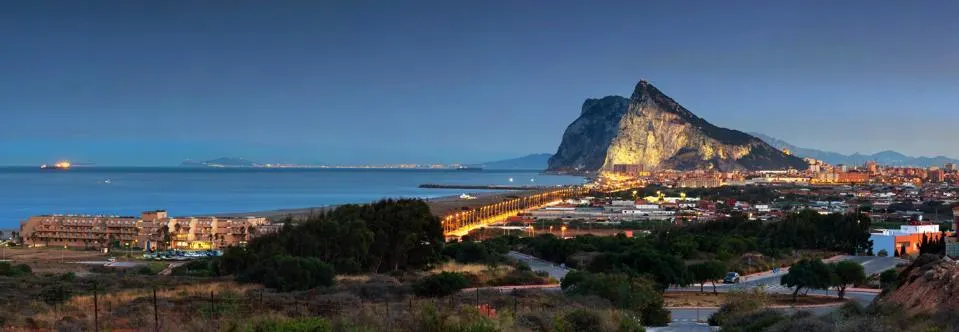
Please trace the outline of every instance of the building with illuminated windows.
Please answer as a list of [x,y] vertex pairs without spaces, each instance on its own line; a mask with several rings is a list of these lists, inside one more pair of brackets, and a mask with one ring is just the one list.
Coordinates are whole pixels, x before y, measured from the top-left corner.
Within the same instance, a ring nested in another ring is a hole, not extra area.
[[128,216],[84,215],[48,215],[34,216],[21,223],[20,234],[25,245],[33,247],[42,247],[46,246],[95,249],[108,248],[134,248],[151,251],[172,249],[195,250],[214,249],[245,244],[256,236],[277,232],[282,228],[282,224],[272,224],[264,217],[169,217],[165,210],[143,212],[140,217]]

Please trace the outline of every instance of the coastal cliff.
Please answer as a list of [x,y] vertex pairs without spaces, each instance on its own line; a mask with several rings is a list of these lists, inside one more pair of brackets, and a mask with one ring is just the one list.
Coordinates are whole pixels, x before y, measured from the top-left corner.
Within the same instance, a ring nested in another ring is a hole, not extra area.
[[630,99],[616,96],[586,100],[581,115],[567,128],[557,152],[549,161],[550,171],[583,172],[614,169],[614,165],[632,165],[644,170],[666,170],[716,169],[721,171],[742,170],[806,168],[805,162],[798,158],[787,155],[757,138],[739,131],[718,127],[695,115],[646,81],[639,81]]

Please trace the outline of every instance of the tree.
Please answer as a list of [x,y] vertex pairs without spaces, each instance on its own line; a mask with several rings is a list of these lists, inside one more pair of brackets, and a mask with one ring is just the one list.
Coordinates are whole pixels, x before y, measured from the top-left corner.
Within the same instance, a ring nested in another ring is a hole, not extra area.
[[608,253],[598,256],[589,266],[589,272],[598,273],[612,271],[622,271],[634,276],[649,274],[659,285],[664,290],[673,285],[685,286],[689,284],[690,280],[687,268],[682,260],[675,256],[644,248],[639,250],[632,250],[624,254]]
[[879,277],[881,288],[884,290],[888,290],[897,287],[898,281],[898,274],[895,269],[891,269],[882,272]]
[[919,254],[935,254],[941,256],[945,255],[945,240],[947,234],[943,233],[937,236],[930,237],[923,233],[919,246]]
[[430,297],[443,297],[451,295],[469,286],[469,281],[463,274],[454,272],[443,272],[438,274],[425,277],[415,282],[412,286],[414,293],[419,296]]
[[620,308],[632,311],[642,317],[641,321],[647,326],[665,326],[671,321],[669,311],[665,310],[663,295],[655,281],[645,277],[632,277],[626,274],[591,273],[579,271],[572,271],[560,282],[564,293],[571,295],[596,296],[608,300]]
[[311,216],[309,220],[295,224],[287,223],[279,232],[255,237],[248,244],[245,250],[227,250],[222,258],[227,263],[221,264],[222,272],[229,274],[236,273],[238,280],[264,282],[268,280],[257,273],[265,272],[264,267],[271,267],[270,262],[284,256],[292,257],[313,258],[330,265],[339,273],[357,273],[365,271],[383,273],[401,270],[416,270],[425,269],[441,260],[444,243],[442,226],[438,218],[431,213],[427,204],[421,200],[404,199],[400,200],[387,200],[365,205],[345,205],[324,213]]
[[792,295],[794,303],[797,300],[798,294],[803,289],[820,289],[824,290],[834,285],[835,275],[828,265],[819,260],[814,260],[804,259],[790,267],[789,272],[781,277],[781,285],[795,289]]
[[863,283],[866,279],[863,266],[855,262],[849,261],[843,261],[830,265],[835,274],[835,285],[838,290],[838,295],[839,299],[843,299],[845,294],[846,289],[849,285],[853,285]]
[[692,265],[687,268],[693,281],[700,283],[701,289],[701,293],[704,292],[704,284],[708,281],[712,281],[714,293],[717,293],[715,281],[723,278],[726,272],[726,266],[722,262],[715,260],[708,261]]
[[334,272],[332,267],[316,258],[305,257],[278,256],[268,260],[262,261],[246,277],[252,280],[262,282],[266,287],[276,289],[282,292],[300,290],[305,290],[320,287],[326,287],[334,285]]

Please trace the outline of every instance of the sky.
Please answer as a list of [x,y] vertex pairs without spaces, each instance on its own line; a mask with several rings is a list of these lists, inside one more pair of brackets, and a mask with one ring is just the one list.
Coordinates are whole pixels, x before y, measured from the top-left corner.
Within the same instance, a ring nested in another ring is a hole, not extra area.
[[894,150],[910,155],[942,155],[959,157],[959,107],[959,1],[846,1],[392,1],[142,1],[132,0],[98,1],[0,1],[0,164],[36,164],[62,159],[109,165],[175,165],[186,159],[210,159],[228,155],[266,162],[347,164],[453,162],[480,162],[557,150],[564,129],[577,117],[586,98],[629,94],[639,79],[646,79],[698,115],[719,126],[766,134],[800,146],[846,153]]

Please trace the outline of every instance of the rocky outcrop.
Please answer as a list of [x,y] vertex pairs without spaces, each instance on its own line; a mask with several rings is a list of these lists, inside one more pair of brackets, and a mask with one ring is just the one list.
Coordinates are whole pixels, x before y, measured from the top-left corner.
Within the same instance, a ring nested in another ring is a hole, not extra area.
[[684,170],[699,169],[738,170],[805,168],[806,164],[799,158],[786,155],[757,138],[739,131],[714,126],[691,112],[647,82],[642,80],[637,85],[630,99],[615,96],[586,100],[581,115],[567,129],[557,153],[550,159],[549,168],[554,171],[583,171],[611,170],[616,165],[634,165],[646,170],[661,170],[665,169]]
[[959,264],[955,261],[948,258],[940,258],[934,255],[922,255],[901,273],[898,279],[898,285],[893,291],[883,294],[877,301],[881,303],[900,305],[906,314],[910,315],[925,314],[931,314],[941,311],[949,311],[954,312],[959,311]]

